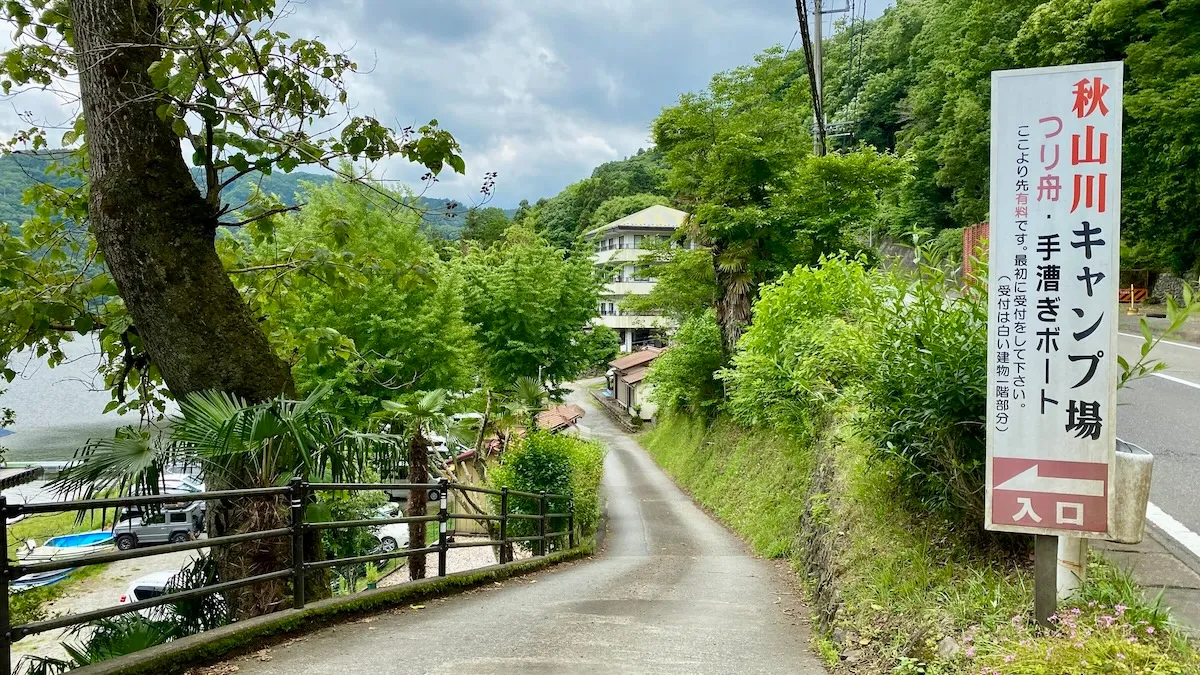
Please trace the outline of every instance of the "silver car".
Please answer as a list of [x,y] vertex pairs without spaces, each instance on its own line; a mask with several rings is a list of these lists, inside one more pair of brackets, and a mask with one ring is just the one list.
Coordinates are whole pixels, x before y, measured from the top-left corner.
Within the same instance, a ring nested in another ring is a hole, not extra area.
[[139,514],[128,513],[128,517],[123,517],[113,530],[115,544],[119,550],[129,550],[141,545],[185,542],[196,538],[200,532],[201,512],[203,505],[197,501],[181,508],[165,508],[155,511]]

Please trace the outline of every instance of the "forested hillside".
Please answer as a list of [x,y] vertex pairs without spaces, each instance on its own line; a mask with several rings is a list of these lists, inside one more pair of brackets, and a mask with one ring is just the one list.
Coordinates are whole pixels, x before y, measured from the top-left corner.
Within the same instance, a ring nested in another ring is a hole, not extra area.
[[626,159],[604,163],[594,169],[590,177],[569,185],[555,197],[538,199],[533,205],[523,200],[513,217],[514,221],[526,222],[560,246],[569,247],[579,234],[657,203],[668,203],[666,188],[666,169],[662,153],[652,149],[642,150]]
[[[831,150],[846,152],[864,146],[894,155],[905,164],[905,178],[884,194],[886,206],[872,223],[856,222],[854,227],[909,241],[987,220],[990,77],[993,70],[1118,60],[1126,62],[1123,222],[1126,266],[1192,272],[1200,255],[1200,144],[1200,32],[1193,30],[1200,11],[1199,0],[1094,0],[990,2],[986,0],[899,0],[879,18],[846,25],[825,42],[825,108],[838,133],[830,139]],[[651,195],[669,198],[686,211],[700,197],[693,188],[708,186],[726,207],[748,194],[740,189],[754,184],[766,190],[756,218],[766,224],[788,196],[769,185],[811,150],[811,103],[802,50],[771,49],[757,56],[754,64],[715,75],[709,91],[685,95],[653,122],[657,148],[595,168],[591,176],[519,212],[561,245],[592,226],[600,204],[614,197],[638,195],[647,206]],[[723,175],[695,176],[696,183],[667,185],[667,166],[680,159],[720,168]],[[685,153],[673,158],[667,145],[687,146]],[[808,198],[820,198],[819,183]]]
[[[39,155],[17,154],[0,156],[0,222],[7,224],[12,231],[18,230],[21,224],[33,215],[34,206],[24,202],[24,193],[30,187],[40,182],[62,187],[78,187],[80,183],[76,177],[45,171],[53,160],[54,152]],[[322,186],[332,181],[332,175],[304,172],[274,172],[270,175],[252,174],[238,179],[223,192],[223,199],[234,211],[247,203],[254,189],[278,196],[287,205],[295,204],[298,195],[304,192],[307,186]],[[419,203],[424,212],[422,228],[432,236],[449,239],[457,238],[464,225],[469,208],[448,199],[420,198]],[[193,166],[192,173],[198,184],[203,183],[203,169]]]
[[[854,24],[826,44],[826,108],[831,121],[847,122],[852,132],[841,144],[865,143],[909,157],[913,178],[902,186],[887,224],[894,234],[967,225],[987,219],[990,72],[1003,69],[1122,60],[1126,61],[1124,167],[1122,209],[1126,244],[1140,244],[1136,258],[1126,249],[1126,266],[1170,267],[1183,273],[1195,267],[1200,249],[1200,111],[1200,33],[1194,29],[1200,13],[1198,0],[1087,0],[990,2],[986,0],[900,0],[879,19]],[[795,62],[799,78],[803,63],[797,55]]]

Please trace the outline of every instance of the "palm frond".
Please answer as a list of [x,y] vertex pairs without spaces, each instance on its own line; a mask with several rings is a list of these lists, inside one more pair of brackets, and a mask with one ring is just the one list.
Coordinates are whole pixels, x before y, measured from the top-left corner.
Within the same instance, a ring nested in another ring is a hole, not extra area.
[[113,491],[120,493],[128,488],[135,492],[149,494],[158,493],[158,481],[162,466],[175,456],[174,448],[149,432],[128,427],[118,431],[114,437],[94,439],[77,451],[74,459],[49,486],[60,493],[87,499]]

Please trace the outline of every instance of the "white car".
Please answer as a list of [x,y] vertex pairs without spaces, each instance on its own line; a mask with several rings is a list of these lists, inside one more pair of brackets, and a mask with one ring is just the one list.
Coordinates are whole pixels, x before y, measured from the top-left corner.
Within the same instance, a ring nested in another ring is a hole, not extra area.
[[[168,585],[172,579],[182,571],[178,569],[169,569],[155,572],[132,581],[124,594],[120,596],[119,603],[126,604],[155,598],[165,594]],[[161,606],[138,610],[139,614],[148,620],[162,621],[170,619],[174,609],[167,605]]]
[[[408,545],[408,523],[392,523],[371,528],[373,532],[380,541],[380,549],[384,552],[391,552]],[[400,504],[388,503],[378,509],[376,517],[381,519],[401,517]]]
[[204,492],[206,488],[205,484],[194,476],[186,474],[166,474],[162,480],[165,494],[192,494]]

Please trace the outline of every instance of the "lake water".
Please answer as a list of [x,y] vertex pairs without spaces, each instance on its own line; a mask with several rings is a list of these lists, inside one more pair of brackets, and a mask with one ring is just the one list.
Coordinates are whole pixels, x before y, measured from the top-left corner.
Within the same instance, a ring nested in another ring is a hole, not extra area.
[[98,344],[93,336],[78,337],[64,348],[68,361],[53,368],[31,353],[20,353],[11,360],[11,367],[19,373],[12,383],[6,384],[0,378],[0,390],[7,390],[0,397],[0,408],[6,407],[15,410],[15,423],[6,429],[11,433],[0,438],[0,445],[8,449],[6,456],[9,461],[50,461],[70,459],[76,449],[86,444],[90,438],[109,437],[120,427],[138,423],[139,419],[135,414],[120,415],[102,412],[112,396],[103,386],[103,379],[95,372],[100,360]]

